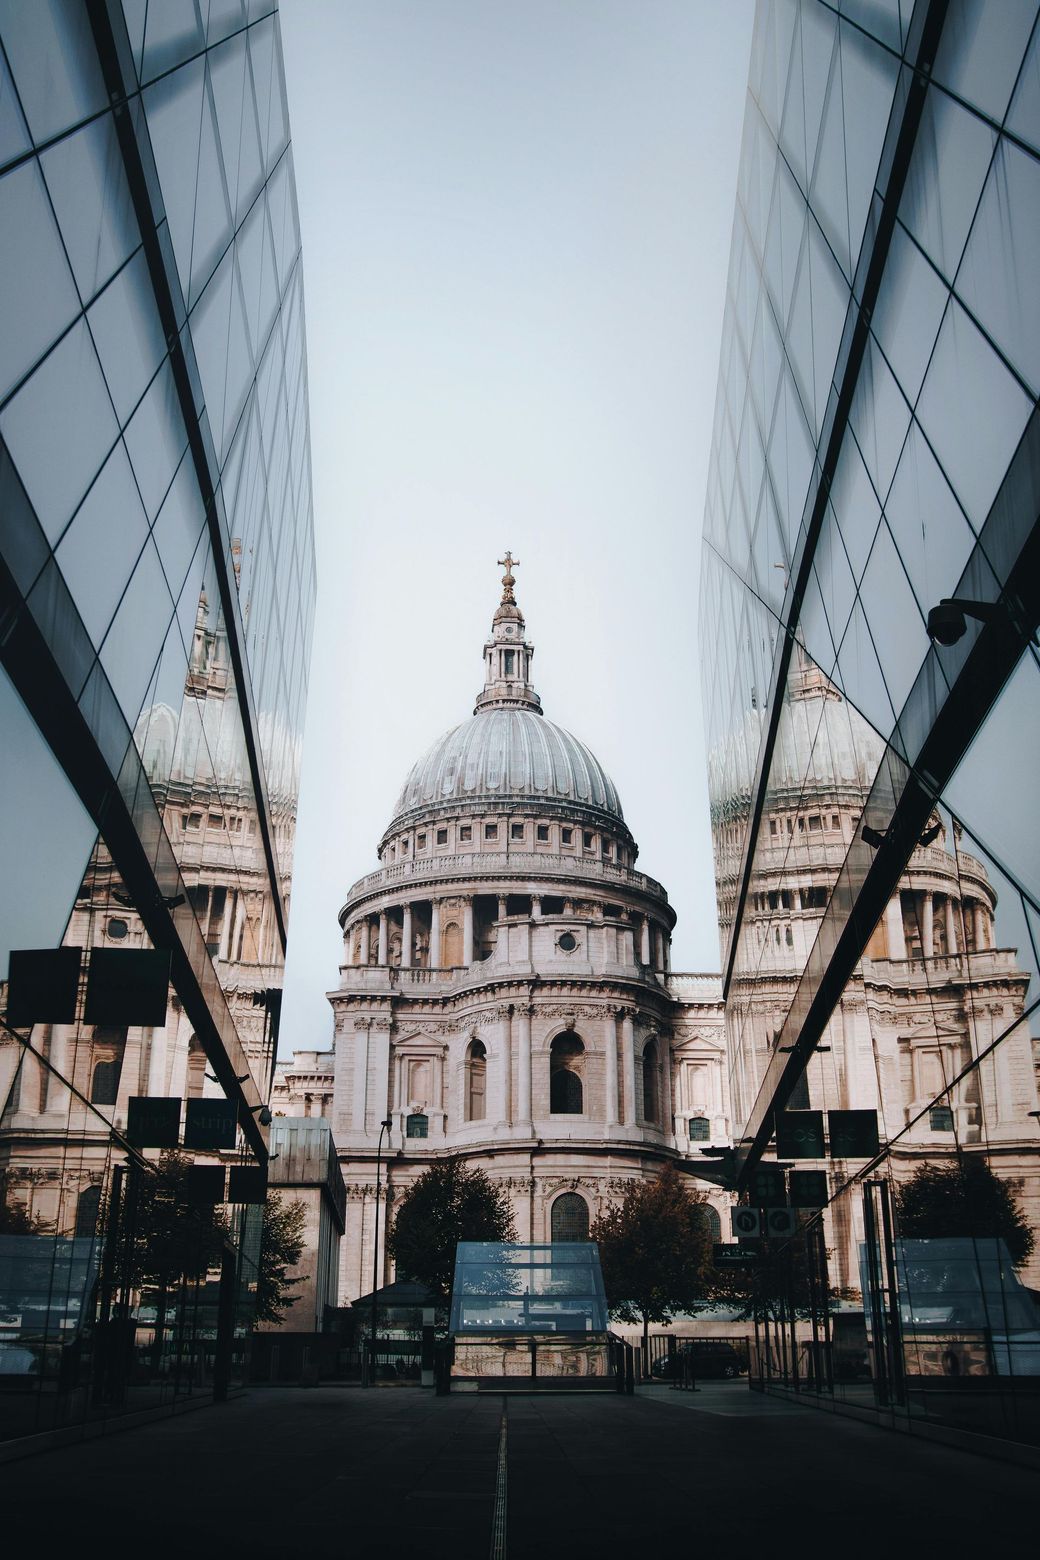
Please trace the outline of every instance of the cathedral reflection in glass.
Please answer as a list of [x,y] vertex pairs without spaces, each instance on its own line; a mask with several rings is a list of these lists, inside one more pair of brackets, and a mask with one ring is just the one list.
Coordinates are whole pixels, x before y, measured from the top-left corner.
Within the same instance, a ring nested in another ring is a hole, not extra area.
[[[758,1373],[768,1379],[975,1431],[1040,1441],[1030,1388],[1040,1367],[1030,1342],[1040,1270],[1040,1127],[1037,1092],[1040,979],[1040,841],[1033,795],[1040,754],[1040,664],[1033,635],[1040,615],[1040,306],[1033,276],[1040,238],[1040,36],[1036,4],[762,1],[756,19],[734,227],[704,530],[700,633],[738,1185],[755,1202],[779,1117],[797,1111],[814,1133],[834,1109],[876,1112],[881,1152],[836,1144],[803,1168],[827,1171],[827,1208],[803,1211],[791,1252],[800,1292],[759,1308]],[[914,1306],[914,1286],[934,1297],[939,1247],[952,1275],[984,1256],[994,1278],[984,1307]]]
[[471,1334],[509,1334],[606,1333],[608,1326],[606,1303],[597,1244],[586,1241],[561,1241],[541,1246],[482,1242],[460,1242],[457,1247],[450,1316],[450,1332],[456,1336]]
[[[280,998],[315,584],[300,244],[277,11],[239,3],[197,7],[42,2],[0,7],[0,609],[0,776],[2,780],[0,934],[0,1373],[0,1437],[32,1433],[225,1385],[239,1339],[250,1324],[260,1217],[256,1180],[222,1179],[223,1163],[267,1164],[261,1111],[269,1095]],[[71,1007],[55,1002],[53,980],[18,985],[21,953],[63,949],[74,960]],[[159,967],[159,1004],[133,1006],[125,991]],[[99,999],[106,957],[119,953],[123,1001]]]

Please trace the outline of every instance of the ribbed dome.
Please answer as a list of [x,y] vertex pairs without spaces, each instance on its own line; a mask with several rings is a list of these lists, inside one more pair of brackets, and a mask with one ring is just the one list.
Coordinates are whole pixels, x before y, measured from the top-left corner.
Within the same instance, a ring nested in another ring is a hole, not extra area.
[[483,710],[439,738],[410,771],[394,809],[394,821],[415,809],[445,802],[487,800],[541,800],[582,804],[624,820],[620,802],[615,786],[589,749],[569,733],[527,708],[499,708]]

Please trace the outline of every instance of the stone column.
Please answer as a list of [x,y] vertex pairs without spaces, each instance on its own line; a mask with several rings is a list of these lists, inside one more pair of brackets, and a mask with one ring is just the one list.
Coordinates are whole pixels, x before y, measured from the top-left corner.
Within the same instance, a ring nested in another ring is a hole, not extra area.
[[976,951],[982,951],[988,946],[987,923],[984,905],[981,900],[976,900],[973,906],[975,930],[975,941]]
[[506,919],[507,907],[506,896],[499,895],[497,905],[497,917],[500,922]]
[[373,1024],[370,1034],[369,1045],[374,1074],[372,1088],[372,1129],[378,1136],[379,1122],[387,1116],[389,1103],[391,1047],[389,1026],[380,1029]]
[[231,932],[233,908],[235,899],[235,894],[233,890],[228,892],[226,896],[222,920],[220,940],[218,952],[218,958],[223,961],[227,961],[230,957],[229,950]]
[[359,961],[362,966],[369,965],[371,946],[370,948],[371,930],[369,919],[366,915],[361,922],[361,939]]
[[508,1007],[499,1021],[499,1076],[497,1126],[506,1126],[511,1124],[512,1115],[511,1082],[511,1019]]
[[377,963],[384,967],[389,964],[388,949],[388,918],[386,910],[379,913]]
[[644,916],[641,920],[640,929],[640,959],[645,966],[649,966],[651,961],[650,940],[650,927],[648,917]]
[[617,1124],[619,1119],[618,1104],[618,1050],[617,1015],[612,1015],[607,1027],[606,1042],[606,1083],[605,1120],[608,1127]]
[[345,967],[351,967],[353,963],[353,940],[352,927],[348,925],[344,929],[343,939],[344,949],[344,955],[343,962]]
[[662,973],[665,967],[664,946],[664,930],[658,927],[655,931],[655,968]]
[[662,1088],[663,1098],[662,1125],[665,1131],[678,1135],[678,1127],[675,1114],[676,1108],[673,1075],[673,1061],[670,1035],[661,1035],[659,1043],[662,1071]]
[[931,891],[926,891],[922,896],[922,917],[921,924],[922,946],[922,954],[924,958],[929,959],[933,957],[934,949],[933,907],[933,896]]
[[467,898],[464,902],[463,909],[463,964],[468,967],[472,964],[474,951],[473,902],[471,898]]
[[352,1130],[357,1133],[364,1133],[367,1110],[369,1045],[369,1030],[367,1026],[354,1028],[354,1079],[352,1121]]
[[241,944],[246,914],[246,904],[245,897],[241,892],[238,896],[233,934],[229,954],[230,960],[235,961],[241,957]]
[[529,1125],[532,1119],[531,1100],[531,1009],[529,1004],[523,1004],[515,1010],[517,1029],[518,1059],[518,1118],[521,1123]]
[[412,909],[410,904],[404,904],[402,911],[402,933],[401,968],[411,968],[413,955]]
[[[51,1028],[48,1058],[50,1066],[47,1077],[46,1109],[48,1113],[64,1114],[68,1111],[70,1096],[66,1082],[68,1072],[66,1031],[64,1025],[56,1024]],[[157,1034],[164,1034],[160,1029]]]
[[624,1112],[623,1118],[625,1126],[634,1126],[636,1118],[635,1112],[636,1092],[636,1077],[633,1016],[631,1010],[624,1009],[621,1018]]
[[431,901],[431,920],[429,962],[431,968],[442,968],[441,926],[440,922],[441,912],[440,902],[435,899]]
[[664,944],[665,950],[665,973],[671,973],[671,934],[666,932]]
[[148,1077],[148,1093],[153,1096],[166,1094],[167,1028],[160,1028],[151,1030],[151,1042]]
[[903,960],[907,957],[900,896],[898,890],[886,905],[885,915],[886,937],[889,958],[895,960]]
[[542,896],[536,894],[532,896],[532,919],[540,919],[542,915]]
[[945,919],[947,948],[950,955],[959,952],[960,948],[957,933],[955,900],[949,893],[945,900]]

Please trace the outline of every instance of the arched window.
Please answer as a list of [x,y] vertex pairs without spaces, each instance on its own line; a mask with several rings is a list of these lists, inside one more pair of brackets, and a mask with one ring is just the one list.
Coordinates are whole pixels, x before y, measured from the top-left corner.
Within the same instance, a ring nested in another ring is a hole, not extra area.
[[428,1118],[425,1114],[414,1113],[407,1116],[406,1121],[406,1138],[428,1138]]
[[76,1238],[93,1238],[96,1231],[100,1205],[101,1189],[100,1185],[90,1185],[83,1190],[78,1198],[74,1233]]
[[705,1205],[704,1209],[711,1241],[715,1244],[721,1243],[722,1237],[721,1221],[718,1211],[709,1205]]
[[550,1053],[550,1114],[583,1114],[583,1091],[584,1045],[576,1035],[564,1034],[553,1040]]
[[651,1123],[658,1123],[660,1118],[659,1079],[658,1054],[656,1042],[650,1040],[644,1048],[642,1062],[644,1119]]
[[468,1049],[466,1068],[466,1119],[471,1121],[484,1120],[486,1115],[486,1048],[481,1040],[473,1040]]
[[119,1082],[126,1037],[126,1029],[120,1027],[96,1026],[93,1033],[92,1058],[94,1063],[90,1086],[90,1098],[92,1103],[112,1106],[117,1102]]
[[565,1193],[556,1199],[551,1208],[551,1239],[552,1243],[588,1241],[589,1237],[589,1209],[584,1199],[576,1193]]

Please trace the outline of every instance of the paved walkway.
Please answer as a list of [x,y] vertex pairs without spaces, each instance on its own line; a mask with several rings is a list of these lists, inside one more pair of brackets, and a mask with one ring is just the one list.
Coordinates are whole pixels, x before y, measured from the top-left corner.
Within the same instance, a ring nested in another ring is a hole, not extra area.
[[[1020,1547],[1033,1530],[1035,1475],[1029,1471],[754,1395],[740,1382],[707,1385],[694,1397],[659,1388],[631,1399],[613,1396],[510,1397],[507,1409],[506,1549],[509,1560],[637,1560],[652,1553],[780,1559],[811,1551],[831,1557],[942,1555],[943,1560]],[[227,1404],[0,1467],[0,1532],[12,1554],[19,1539],[38,1557],[105,1552],[145,1557],[325,1557],[350,1560],[488,1560],[496,1506],[503,1399],[463,1394],[441,1399],[418,1389],[258,1389]]]

